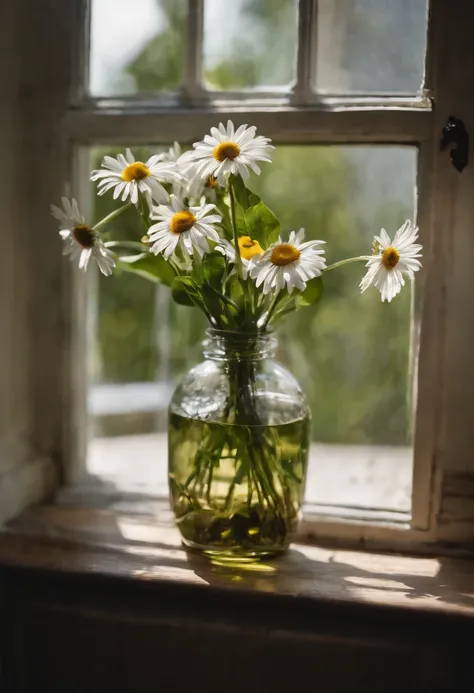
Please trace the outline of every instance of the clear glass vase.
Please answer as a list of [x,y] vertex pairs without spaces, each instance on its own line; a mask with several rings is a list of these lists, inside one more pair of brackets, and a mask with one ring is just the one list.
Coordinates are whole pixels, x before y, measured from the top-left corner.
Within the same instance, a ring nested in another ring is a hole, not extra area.
[[309,444],[310,413],[302,390],[295,378],[281,365],[272,359],[276,349],[276,340],[272,334],[242,334],[209,329],[204,344],[205,361],[190,370],[175,390],[169,409],[169,478],[171,501],[177,524],[186,545],[212,555],[230,559],[256,559],[281,552],[288,546],[297,524],[303,499]]

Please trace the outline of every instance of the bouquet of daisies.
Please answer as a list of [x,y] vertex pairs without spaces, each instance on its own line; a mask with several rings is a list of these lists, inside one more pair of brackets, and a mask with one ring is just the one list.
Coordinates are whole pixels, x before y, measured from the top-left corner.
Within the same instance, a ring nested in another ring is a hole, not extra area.
[[[98,182],[98,195],[111,194],[117,202],[117,209],[93,226],[89,225],[78,209],[76,201],[63,198],[62,209],[52,206],[52,213],[59,222],[65,253],[85,271],[95,262],[103,274],[110,275],[116,267],[131,271],[169,286],[175,302],[200,309],[205,314],[211,328],[227,334],[261,335],[270,332],[275,322],[292,311],[310,306],[319,300],[322,294],[324,274],[348,263],[364,260],[367,270],[359,285],[362,292],[373,286],[380,291],[382,300],[390,302],[421,266],[417,228],[408,220],[391,238],[384,229],[374,239],[371,255],[343,259],[327,266],[323,240],[305,240],[305,229],[281,230],[278,218],[247,185],[250,173],[260,174],[260,162],[271,163],[273,147],[269,139],[258,135],[254,126],[242,125],[236,129],[230,120],[226,127],[220,123],[184,154],[177,143],[167,152],[154,155],[145,162],[137,161],[129,149],[115,158],[105,156],[101,169],[92,171],[91,179]],[[233,517],[234,489],[248,480],[247,517],[260,517],[262,527],[264,508],[266,523],[270,513],[279,532],[285,533],[288,523],[289,472],[278,468],[276,453],[278,446],[274,431],[262,431],[255,393],[255,369],[250,361],[236,358],[229,366],[228,431],[208,434],[191,465],[189,477],[178,489],[177,494],[194,512],[206,502],[206,513],[213,505],[209,497],[213,472],[223,458],[223,450],[238,452],[234,476],[218,516]],[[127,208],[139,215],[137,222],[144,232],[136,240],[116,241],[108,239],[115,221]],[[226,524],[225,535],[231,531]]]
[[[366,261],[367,271],[360,284],[361,291],[373,286],[380,290],[382,299],[390,302],[401,290],[406,275],[411,279],[421,266],[419,259],[422,246],[417,244],[418,230],[409,220],[398,230],[392,240],[384,229],[375,237],[371,255],[346,259],[327,266],[323,240],[305,240],[305,229],[282,231],[278,219],[259,197],[246,186],[250,171],[258,175],[260,171],[259,162],[271,162],[273,147],[268,138],[256,135],[256,127],[243,125],[236,129],[230,120],[226,128],[222,123],[183,154],[177,142],[168,152],[155,155],[145,162],[137,161],[129,149],[115,158],[104,156],[102,168],[91,173],[91,180],[98,181],[98,195],[112,193],[114,199],[124,203],[91,228],[80,212],[75,199],[62,198],[62,209],[52,205],[52,214],[60,223],[60,235],[66,244],[64,252],[85,271],[94,262],[103,274],[108,275],[118,266],[141,274],[170,286],[176,302],[198,307],[204,312],[213,328],[264,331],[281,316],[293,310],[314,303],[322,293],[322,274],[350,262]],[[114,219],[134,205],[148,230],[140,241],[103,241],[102,230],[113,228]],[[139,251],[134,255],[119,255],[120,247]]]

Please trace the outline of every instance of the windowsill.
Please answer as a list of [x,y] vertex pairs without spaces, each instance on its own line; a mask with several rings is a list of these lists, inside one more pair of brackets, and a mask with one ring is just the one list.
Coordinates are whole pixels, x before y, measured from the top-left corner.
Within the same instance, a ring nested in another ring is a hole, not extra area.
[[474,616],[474,563],[467,560],[447,558],[415,558],[348,551],[336,551],[295,543],[283,557],[253,565],[232,566],[207,559],[183,548],[166,501],[129,501],[127,511],[75,505],[71,494],[70,505],[43,505],[31,509],[9,524],[0,536],[0,565],[76,575],[92,575],[136,581],[178,589],[203,589],[234,595],[251,593],[261,599],[292,598],[307,603],[346,608],[357,605],[377,609],[398,610],[407,615],[414,612],[435,613],[459,617]]
[[[368,512],[373,516],[393,522],[408,522],[410,518],[410,503],[412,479],[412,449],[404,447],[316,444],[311,445],[305,501],[313,511],[333,517],[357,517]],[[94,490],[101,495],[118,495],[129,494],[152,497],[168,497],[167,468],[167,436],[163,433],[94,438],[90,443],[88,461],[88,472],[93,478]]]

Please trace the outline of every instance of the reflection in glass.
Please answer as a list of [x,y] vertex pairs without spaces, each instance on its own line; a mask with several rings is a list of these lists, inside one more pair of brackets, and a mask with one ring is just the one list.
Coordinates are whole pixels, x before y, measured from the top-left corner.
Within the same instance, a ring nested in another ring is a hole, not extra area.
[[128,0],[91,0],[90,92],[96,96],[126,95],[141,92],[177,89],[182,80],[184,47],[184,32],[187,1],[183,0],[136,0],[132,3]]
[[318,91],[331,94],[358,93],[390,93],[419,94],[422,86],[426,45],[427,11],[427,0],[326,0],[318,0],[318,19],[316,73],[316,87]]

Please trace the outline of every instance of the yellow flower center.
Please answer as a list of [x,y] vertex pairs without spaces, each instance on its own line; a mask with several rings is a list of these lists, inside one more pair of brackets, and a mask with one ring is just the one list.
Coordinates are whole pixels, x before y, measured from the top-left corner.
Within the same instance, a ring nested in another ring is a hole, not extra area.
[[127,182],[130,182],[136,180],[142,180],[148,177],[151,173],[149,168],[143,163],[139,161],[128,165],[122,172],[122,179]]
[[216,187],[217,183],[217,179],[215,176],[211,175],[206,179],[205,183],[205,187],[207,187],[213,189]]
[[86,224],[77,226],[71,231],[77,243],[83,248],[87,249],[93,247],[94,243],[94,233]]
[[221,143],[214,147],[213,152],[213,156],[217,161],[222,162],[228,159],[234,160],[240,153],[240,149],[236,143],[231,141],[226,141]]
[[283,266],[287,265],[299,259],[301,254],[299,250],[291,244],[283,243],[274,248],[270,257],[270,260],[274,265]]
[[382,256],[382,262],[387,270],[392,270],[398,263],[400,259],[400,255],[397,249],[393,247],[389,247],[383,251]]
[[197,220],[197,219],[191,212],[187,211],[182,211],[174,214],[170,222],[170,229],[173,233],[180,234],[184,232],[189,231]]
[[248,260],[257,255],[263,253],[263,250],[258,241],[251,240],[250,236],[240,236],[238,241],[240,252],[241,257]]

